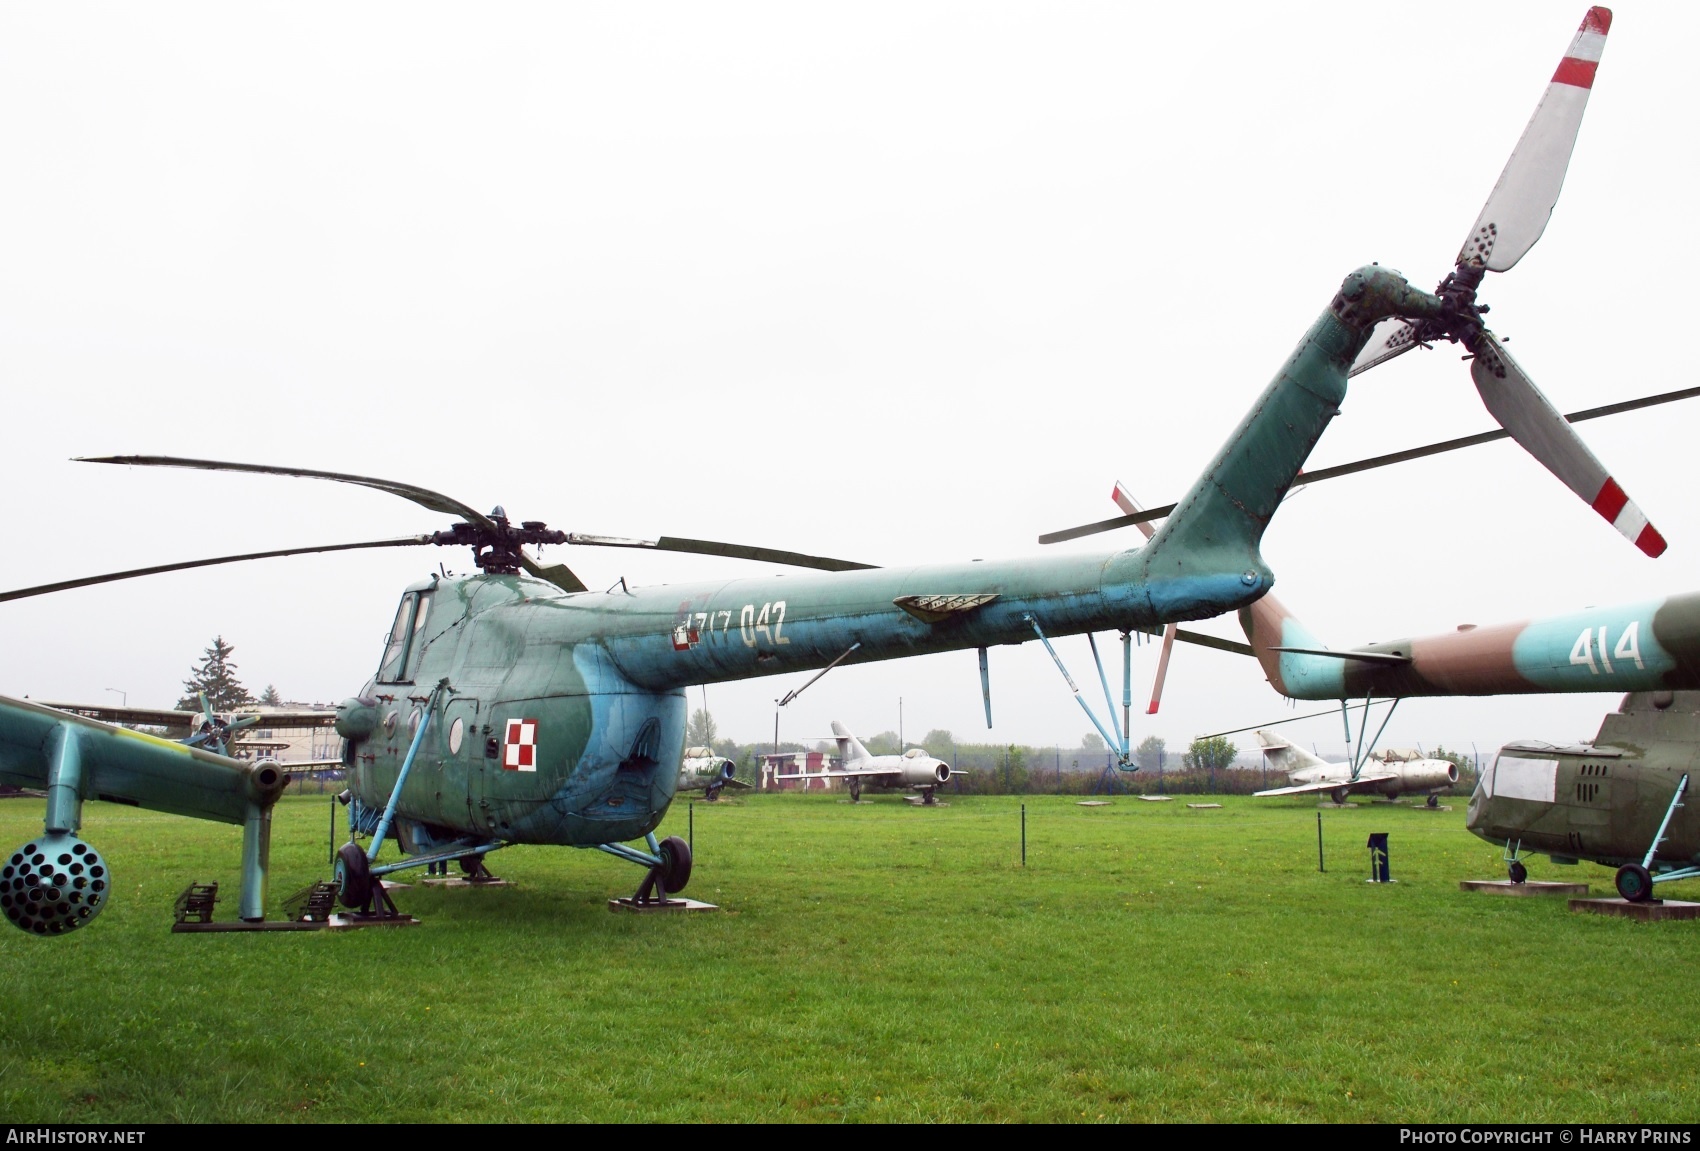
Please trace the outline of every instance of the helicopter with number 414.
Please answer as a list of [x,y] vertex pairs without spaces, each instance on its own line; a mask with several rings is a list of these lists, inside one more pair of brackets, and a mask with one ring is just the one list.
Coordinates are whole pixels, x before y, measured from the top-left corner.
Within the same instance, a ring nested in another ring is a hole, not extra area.
[[[1144,546],[1102,553],[894,568],[671,536],[650,542],[570,533],[473,507],[421,487],[344,473],[164,456],[107,456],[89,462],[313,478],[385,491],[457,521],[431,534],[200,559],[0,593],[0,602],[173,570],[313,552],[434,544],[472,549],[476,574],[431,576],[404,589],[373,676],[339,706],[350,838],[336,853],[334,885],[343,906],[370,910],[383,896],[380,878],[403,868],[483,857],[510,844],[546,844],[598,849],[645,868],[641,897],[685,891],[693,864],[685,841],[653,835],[675,795],[687,728],[687,687],[953,650],[977,649],[990,724],[989,647],[1040,640],[1074,687],[1050,639],[1102,631],[1121,632],[1124,670],[1119,731],[1105,671],[1106,720],[1074,695],[1130,771],[1131,636],[1233,611],[1264,596],[1275,579],[1259,551],[1265,528],[1345,397],[1349,373],[1388,354],[1387,341],[1463,343],[1487,408],[1511,436],[1652,556],[1664,542],[1484,324],[1476,293],[1486,271],[1508,269],[1540,236],[1557,195],[1581,118],[1575,78],[1591,74],[1610,13],[1593,8],[1459,257],[1458,271],[1431,294],[1381,265],[1352,271],[1183,498]],[[12,923],[36,935],[59,935],[92,921],[112,892],[107,861],[80,837],[84,801],[104,799],[244,825],[240,918],[263,921],[272,808],[288,777],[276,764],[244,762],[20,700],[0,699],[0,781],[47,790],[44,833],[0,860],[0,907]],[[615,546],[740,557],[813,569],[816,574],[591,591],[562,563],[544,564],[526,550],[544,545]],[[394,841],[400,856],[386,862],[381,850]]]

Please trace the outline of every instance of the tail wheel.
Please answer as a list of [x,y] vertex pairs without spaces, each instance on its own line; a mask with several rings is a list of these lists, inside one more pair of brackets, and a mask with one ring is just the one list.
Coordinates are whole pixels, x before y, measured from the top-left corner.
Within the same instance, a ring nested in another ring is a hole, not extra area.
[[672,835],[659,844],[660,868],[660,880],[668,895],[682,892],[688,883],[692,870],[692,857],[690,847],[684,839]]
[[1637,903],[1650,901],[1653,887],[1651,876],[1645,867],[1639,864],[1631,863],[1619,868],[1615,876],[1615,886],[1620,896],[1628,902]]
[[1524,883],[1527,878],[1527,869],[1522,862],[1513,860],[1508,864],[1508,876],[1511,883],[1516,884]]
[[369,863],[364,851],[357,845],[351,842],[345,844],[339,849],[333,875],[339,901],[344,907],[352,909],[366,906],[371,897],[372,881]]

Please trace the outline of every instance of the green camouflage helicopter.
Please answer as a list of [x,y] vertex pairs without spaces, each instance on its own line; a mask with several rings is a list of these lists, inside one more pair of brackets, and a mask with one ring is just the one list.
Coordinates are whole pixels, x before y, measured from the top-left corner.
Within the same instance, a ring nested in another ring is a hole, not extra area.
[[[166,571],[308,552],[430,545],[471,547],[478,574],[430,577],[404,590],[375,675],[336,714],[349,773],[350,841],[337,852],[336,883],[344,906],[368,908],[383,898],[378,878],[406,867],[481,857],[510,843],[595,847],[647,869],[640,897],[684,891],[692,863],[684,841],[653,836],[677,790],[691,686],[950,650],[978,649],[989,718],[988,647],[1060,635],[1120,631],[1124,645],[1123,722],[1118,733],[1081,705],[1130,770],[1131,634],[1231,612],[1262,597],[1274,583],[1259,546],[1271,517],[1342,402],[1353,365],[1387,355],[1388,340],[1462,342],[1475,356],[1474,376],[1490,411],[1510,435],[1619,526],[1650,556],[1664,543],[1484,325],[1475,292],[1486,270],[1507,268],[1537,240],[1554,203],[1580,119],[1580,105],[1548,94],[1530,127],[1543,146],[1518,149],[1461,256],[1459,270],[1431,294],[1378,265],[1352,272],[1197,480],[1144,547],[1098,554],[887,569],[822,557],[689,539],[632,540],[573,534],[474,508],[418,486],[341,473],[159,456],[106,457],[92,462],[297,476],[360,485],[398,496],[457,521],[434,534],[201,559],[0,593],[2,601]],[[21,701],[0,698],[0,782],[47,789],[44,831],[0,864],[0,911],[33,935],[59,935],[92,921],[111,888],[105,862],[79,836],[84,801],[99,798],[244,825],[241,918],[262,920],[272,807],[286,780],[282,772]],[[543,565],[524,549],[549,544],[630,547],[744,557],[813,569],[819,573],[592,592],[563,564]],[[404,858],[380,863],[381,847],[394,837]],[[1609,24],[1609,12],[1591,9],[1583,32]]]

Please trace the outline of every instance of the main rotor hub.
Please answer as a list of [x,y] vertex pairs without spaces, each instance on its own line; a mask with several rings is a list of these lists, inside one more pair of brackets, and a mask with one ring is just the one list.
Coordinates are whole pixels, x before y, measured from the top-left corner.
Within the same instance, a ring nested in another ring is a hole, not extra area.
[[566,532],[548,529],[542,521],[525,521],[516,527],[508,519],[499,505],[492,511],[489,527],[462,521],[447,531],[436,532],[430,537],[432,543],[442,546],[467,546],[473,549],[475,566],[489,574],[518,574],[523,568],[521,549],[524,545],[563,544],[567,542]]

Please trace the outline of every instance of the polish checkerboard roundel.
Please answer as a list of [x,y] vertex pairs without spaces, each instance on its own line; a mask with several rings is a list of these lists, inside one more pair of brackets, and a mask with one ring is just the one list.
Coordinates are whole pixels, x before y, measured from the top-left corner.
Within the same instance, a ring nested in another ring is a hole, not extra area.
[[516,719],[507,720],[502,765],[504,770],[536,772],[536,735],[538,723],[535,719]]

